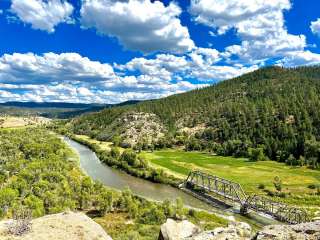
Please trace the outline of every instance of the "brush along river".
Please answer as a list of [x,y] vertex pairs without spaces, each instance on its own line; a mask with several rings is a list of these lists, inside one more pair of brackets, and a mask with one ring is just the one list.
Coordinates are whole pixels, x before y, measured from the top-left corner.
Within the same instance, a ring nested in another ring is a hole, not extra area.
[[275,222],[274,220],[260,216],[252,212],[248,217],[244,217],[236,213],[236,210],[232,208],[227,208],[223,205],[219,204],[215,206],[210,205],[176,188],[164,184],[152,183],[152,182],[129,175],[117,169],[114,169],[102,163],[98,158],[95,153],[85,146],[75,141],[65,137],[64,140],[79,156],[80,160],[80,166],[85,173],[93,179],[101,182],[107,186],[115,189],[122,190],[128,187],[134,194],[150,200],[159,201],[163,201],[167,199],[174,201],[178,198],[182,199],[185,205],[197,209],[209,211],[220,215],[229,216],[233,216],[239,220],[242,220],[247,222],[258,228],[264,225],[267,225]]

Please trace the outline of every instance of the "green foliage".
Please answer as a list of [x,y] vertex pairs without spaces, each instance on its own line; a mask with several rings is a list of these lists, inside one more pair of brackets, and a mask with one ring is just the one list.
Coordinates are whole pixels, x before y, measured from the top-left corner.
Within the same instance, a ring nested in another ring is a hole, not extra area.
[[[105,212],[109,209],[110,203],[109,196],[105,194],[105,189],[101,187],[95,187],[96,185],[90,178],[83,175],[78,166],[77,158],[74,154],[65,144],[60,138],[44,129],[30,128],[15,130],[0,130],[0,177],[1,181],[0,190],[0,214],[2,217],[6,215],[10,216],[17,207],[23,206],[31,210],[34,217],[38,217],[50,213],[54,213],[62,211],[66,209],[86,209],[94,207],[100,211]],[[94,200],[99,197],[103,199],[99,201]]]
[[276,176],[274,179],[274,180],[273,184],[276,190],[280,192],[282,191],[282,179],[281,181],[280,177]]
[[252,161],[261,161],[266,160],[266,157],[265,156],[262,148],[249,148],[248,151],[249,159]]

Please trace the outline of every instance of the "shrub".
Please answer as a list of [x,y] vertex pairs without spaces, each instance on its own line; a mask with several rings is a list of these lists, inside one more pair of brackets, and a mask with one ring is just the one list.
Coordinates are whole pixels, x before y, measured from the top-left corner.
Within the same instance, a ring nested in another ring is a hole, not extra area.
[[248,155],[250,160],[253,161],[261,161],[266,160],[266,158],[264,154],[263,148],[248,148]]
[[282,182],[280,178],[281,177],[276,176],[274,179],[274,182],[273,183],[276,190],[280,192],[282,191]]
[[310,189],[316,189],[317,187],[317,185],[315,184],[309,184],[308,187]]

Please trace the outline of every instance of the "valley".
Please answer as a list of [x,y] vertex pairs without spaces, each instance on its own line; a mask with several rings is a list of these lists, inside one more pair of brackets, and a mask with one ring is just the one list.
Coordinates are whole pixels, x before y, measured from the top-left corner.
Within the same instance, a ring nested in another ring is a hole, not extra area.
[[[318,102],[317,98],[308,96],[317,93],[313,87],[318,86],[314,81],[318,78],[318,68],[288,70],[275,68],[267,68],[238,78],[229,80],[210,87],[168,97],[163,99],[112,106],[93,113],[84,113],[68,119],[48,119],[35,115],[15,116],[5,115],[0,132],[1,181],[0,190],[0,207],[2,218],[10,218],[20,211],[31,211],[32,217],[39,217],[68,210],[83,212],[102,226],[113,239],[156,239],[162,225],[168,217],[179,221],[187,219],[205,230],[220,226],[224,226],[233,221],[244,221],[250,224],[255,232],[268,223],[279,223],[265,215],[251,211],[247,216],[240,216],[238,206],[230,207],[218,202],[211,206],[177,188],[186,178],[191,170],[197,170],[239,183],[248,194],[256,194],[277,202],[286,204],[306,211],[311,219],[320,217],[320,158],[318,126],[318,112],[314,110]],[[303,89],[294,79],[305,73],[304,100],[298,95],[287,96],[275,88],[275,73],[282,77],[277,84],[287,85],[296,90]],[[244,83],[249,85],[246,94],[241,94],[232,100],[225,96],[220,95],[226,85],[237,92]],[[262,81],[266,85],[257,94],[255,88],[261,87]],[[299,104],[292,108],[289,98]]]
[[0,0],[0,240],[320,240],[320,1],[285,0]]

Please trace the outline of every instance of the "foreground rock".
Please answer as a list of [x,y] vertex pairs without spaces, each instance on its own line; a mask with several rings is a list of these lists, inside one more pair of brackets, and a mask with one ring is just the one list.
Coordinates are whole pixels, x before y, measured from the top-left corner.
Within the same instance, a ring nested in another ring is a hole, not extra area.
[[254,239],[259,240],[319,240],[320,238],[320,221],[316,221],[316,222],[305,223],[294,225],[272,225],[264,227],[261,231],[259,231]]
[[184,239],[188,237],[192,236],[198,233],[200,233],[200,228],[195,225],[192,223],[186,220],[180,221],[182,222],[177,222],[171,219],[167,219],[166,223],[164,223],[161,227],[159,236],[158,240],[173,240]]
[[8,234],[8,226],[12,220],[0,222],[0,240],[46,240],[50,239],[59,240],[112,240],[106,233],[101,226],[96,223],[91,219],[84,214],[80,213],[66,212],[68,213],[61,213],[57,214],[49,215],[32,220],[31,231],[26,233],[21,236],[16,236]]
[[186,238],[183,240],[247,240],[251,239],[251,227],[247,223],[237,222],[232,222],[226,228],[220,227],[215,229],[211,231],[205,231],[201,233],[194,236],[188,237],[190,238]]
[[233,222],[229,224],[229,226],[225,228],[221,227],[215,229],[211,231],[207,231],[201,232],[199,228],[193,224],[187,221],[177,222],[169,218],[166,223],[162,225],[159,236],[159,240],[249,240],[251,235],[251,228],[248,224],[244,223]]
[[179,222],[169,219],[168,219],[166,223],[161,226],[161,230],[159,236],[159,240],[320,240],[320,221],[293,225],[272,225],[264,227],[263,229],[253,236],[251,227],[246,223],[236,222],[232,222],[226,227],[219,227],[210,231],[200,231],[198,227],[187,221]]

